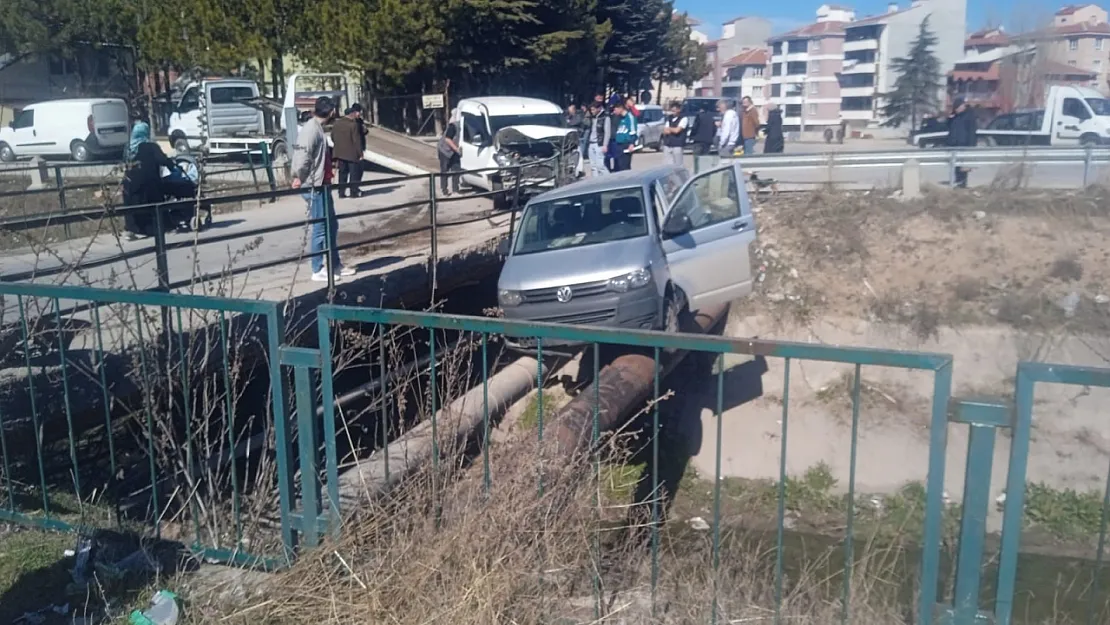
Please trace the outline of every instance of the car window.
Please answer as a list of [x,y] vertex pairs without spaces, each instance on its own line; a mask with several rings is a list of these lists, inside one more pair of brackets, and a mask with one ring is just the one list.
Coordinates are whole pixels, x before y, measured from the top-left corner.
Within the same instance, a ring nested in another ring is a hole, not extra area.
[[1010,130],[1014,129],[1014,117],[1009,115],[1002,115],[992,121],[988,127],[988,129],[995,130]]
[[18,114],[13,121],[13,129],[29,128],[34,126],[34,109],[25,109]]
[[473,144],[481,143],[480,139],[486,135],[484,119],[478,115],[467,113],[462,113],[461,116],[463,124],[463,141]]
[[254,97],[252,89],[246,86],[240,86],[238,87],[216,87],[211,89],[210,96],[210,103],[214,105],[228,104],[237,102]]
[[676,201],[672,210],[672,216],[684,214],[689,218],[692,231],[739,218],[742,203],[746,203],[746,198],[738,195],[744,192],[735,179],[735,170],[732,166],[703,174],[695,178]]
[[191,88],[185,93],[179,103],[178,108],[178,113],[187,113],[199,109],[199,90],[195,88]]
[[1069,116],[1074,117],[1082,121],[1090,118],[1090,114],[1081,100],[1077,98],[1065,98],[1062,109],[1062,114]]
[[521,223],[521,233],[515,245],[513,254],[525,254],[577,247],[644,236],[648,233],[643,191],[640,187],[598,192],[531,204],[527,208]]
[[566,117],[561,113],[551,113],[549,114],[531,114],[490,116],[489,123],[492,133],[496,134],[501,129],[512,126],[535,125],[553,127],[566,127]]

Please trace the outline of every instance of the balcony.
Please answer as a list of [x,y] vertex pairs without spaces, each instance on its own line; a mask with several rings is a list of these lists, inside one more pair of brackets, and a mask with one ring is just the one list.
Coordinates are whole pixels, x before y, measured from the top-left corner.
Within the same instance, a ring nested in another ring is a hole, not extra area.
[[872,84],[871,86],[845,87],[840,87],[840,97],[869,97],[875,95],[875,88]]
[[876,74],[876,63],[872,62],[868,63],[863,63],[845,60],[841,72],[843,74]]
[[787,62],[805,62],[809,60],[810,55],[808,51],[802,51],[800,52],[792,52],[787,54],[785,60]]
[[844,110],[842,109],[840,113],[841,118],[846,120],[869,121],[874,120],[874,114],[872,110]]
[[848,52],[862,50],[878,50],[879,46],[878,38],[874,39],[867,39],[852,41],[845,41],[843,44],[843,51]]

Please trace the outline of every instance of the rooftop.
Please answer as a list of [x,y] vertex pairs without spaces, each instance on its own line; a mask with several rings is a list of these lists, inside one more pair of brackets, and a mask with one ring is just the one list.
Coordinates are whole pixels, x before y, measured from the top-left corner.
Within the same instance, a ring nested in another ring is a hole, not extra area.
[[822,22],[818,22],[769,38],[768,42],[780,41],[792,39],[817,38],[818,37],[842,35],[845,27],[849,23],[833,21],[826,21]]
[[743,50],[737,55],[722,64],[726,67],[734,67],[750,65],[759,66],[765,66],[769,60],[769,56],[768,51],[764,48],[748,48]]
[[1058,10],[1055,14],[1057,16],[1063,16],[1072,15],[1082,9],[1092,5],[1089,3],[1087,4],[1073,5],[1069,5],[1065,6]]

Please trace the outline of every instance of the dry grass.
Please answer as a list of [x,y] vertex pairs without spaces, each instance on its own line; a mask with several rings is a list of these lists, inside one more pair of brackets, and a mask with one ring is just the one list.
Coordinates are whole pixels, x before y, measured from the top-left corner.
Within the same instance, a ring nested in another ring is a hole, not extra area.
[[[804,195],[786,195],[765,199],[759,214],[761,257],[768,270],[761,289],[769,296],[744,303],[745,313],[773,307],[776,318],[786,308],[798,322],[811,319],[815,304],[824,317],[870,318],[909,326],[920,341],[936,337],[939,326],[1004,323],[1023,329],[1100,333],[1110,332],[1110,307],[1105,306],[1106,285],[1110,280],[1110,255],[1103,241],[1110,232],[1110,190],[1101,186],[1075,192],[1015,190],[1005,186],[987,191],[930,190],[919,200],[905,201],[881,192],[852,193],[826,190]],[[1059,302],[1075,293],[1081,298],[1078,307],[1069,313]]]
[[[652,616],[652,559],[644,531],[629,531],[624,501],[614,501],[606,478],[598,480],[591,462],[535,461],[551,451],[538,449],[534,441],[519,441],[498,449],[492,461],[493,490],[484,493],[480,471],[468,471],[443,490],[432,489],[431,474],[411,483],[398,499],[348,520],[339,539],[311,552],[266,588],[260,599],[220,616],[232,623],[345,623],[351,620],[376,623],[702,623],[711,621],[714,585],[719,590],[718,615],[721,623],[769,618],[775,605],[774,553],[756,534],[727,524],[722,527],[719,570],[714,574],[712,532],[697,532],[674,520],[661,533],[655,610]],[[830,561],[827,553],[796,564],[787,576],[782,611],[790,623],[828,623],[840,618],[841,578],[829,575]],[[859,558],[853,574],[852,623],[905,623],[897,592],[890,592],[890,581],[906,579],[892,550],[874,550]]]

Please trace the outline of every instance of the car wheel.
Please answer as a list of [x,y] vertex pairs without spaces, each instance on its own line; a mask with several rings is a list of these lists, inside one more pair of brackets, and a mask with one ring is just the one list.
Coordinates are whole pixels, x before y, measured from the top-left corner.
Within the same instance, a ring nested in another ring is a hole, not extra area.
[[1099,146],[1099,140],[1097,136],[1088,134],[1089,135],[1083,135],[1080,140],[1080,146],[1086,148]]
[[994,147],[995,143],[993,139],[989,137],[982,137],[977,140],[977,147]]
[[16,160],[16,156],[14,152],[10,146],[5,143],[0,143],[0,161],[5,162],[13,162]]
[[70,153],[73,160],[80,162],[87,162],[90,158],[90,152],[84,141],[76,140],[70,144]]
[[181,153],[187,153],[190,151],[189,144],[187,138],[180,136],[173,139],[173,148],[176,152]]
[[[664,303],[664,314],[662,331],[669,334],[683,332],[687,316],[685,298],[671,290],[668,294]],[[668,354],[672,354],[678,350],[674,348],[667,348],[663,351]]]
[[492,195],[494,211],[506,211],[512,209],[512,203],[510,197],[510,193],[502,191]]

